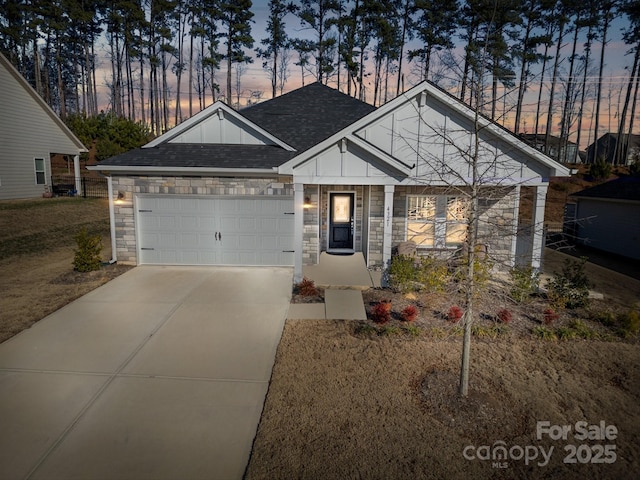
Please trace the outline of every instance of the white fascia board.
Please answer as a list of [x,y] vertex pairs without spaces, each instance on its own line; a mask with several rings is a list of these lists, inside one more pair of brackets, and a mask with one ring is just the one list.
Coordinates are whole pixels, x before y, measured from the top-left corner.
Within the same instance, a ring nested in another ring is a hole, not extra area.
[[151,148],[167,142],[206,119],[217,114],[221,110],[227,115],[231,116],[248,127],[254,130],[273,141],[277,145],[288,151],[295,151],[295,149],[259,126],[246,118],[236,111],[220,101],[216,102],[158,137],[145,145],[141,148]]
[[260,169],[256,168],[252,169],[248,168],[240,169],[235,168],[203,167],[168,167],[146,166],[109,166],[94,165],[85,167],[90,170],[105,172],[106,176],[112,173],[126,174],[157,175],[165,175],[170,174],[196,176],[265,176],[263,175],[275,176],[279,175],[277,169]]

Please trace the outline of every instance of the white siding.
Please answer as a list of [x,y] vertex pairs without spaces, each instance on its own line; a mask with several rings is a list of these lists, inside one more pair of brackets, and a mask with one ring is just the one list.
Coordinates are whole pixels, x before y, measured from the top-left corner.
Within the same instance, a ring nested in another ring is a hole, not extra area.
[[[426,105],[419,107],[417,97],[403,104],[374,123],[368,125],[355,133],[375,147],[409,165],[417,164],[412,173],[413,181],[432,184],[461,183],[460,176],[464,179],[470,177],[468,161],[473,152],[473,122],[428,95]],[[549,175],[541,167],[532,168],[533,162],[528,162],[524,153],[501,140],[494,134],[484,130],[480,136],[480,170],[487,183],[497,184],[521,182]]]
[[73,155],[79,155],[79,148],[52,117],[53,113],[46,110],[14,75],[8,69],[3,58],[0,62],[0,90],[2,97],[0,101],[0,199],[23,198],[41,196],[45,187],[36,184],[34,158],[44,158],[46,166],[46,183],[50,184],[50,155],[54,153]]
[[[213,114],[170,140],[168,143],[222,144],[266,145],[271,145],[275,143],[258,132],[241,123],[236,119],[228,115],[223,115]],[[217,112],[222,112],[222,110],[217,110]]]

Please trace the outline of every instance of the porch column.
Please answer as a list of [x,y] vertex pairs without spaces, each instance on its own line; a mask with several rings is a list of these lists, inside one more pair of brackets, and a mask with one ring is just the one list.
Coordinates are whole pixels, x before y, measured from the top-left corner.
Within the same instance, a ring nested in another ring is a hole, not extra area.
[[394,185],[385,185],[384,190],[384,212],[383,235],[383,245],[382,252],[383,266],[384,268],[388,267],[391,259],[392,243],[393,212],[393,207]]
[[75,155],[74,158],[74,166],[75,188],[78,195],[80,195],[82,190],[81,180],[79,155]]
[[533,208],[533,228],[532,251],[532,259],[531,264],[532,268],[538,270],[541,268],[542,256],[544,245],[544,213],[548,184],[536,186],[535,200]]
[[115,214],[114,199],[112,177],[107,175],[108,200],[110,223],[110,231],[111,249],[112,251],[111,256],[110,263],[115,263],[117,260],[116,235],[115,224]]
[[294,264],[294,283],[299,283],[303,278],[302,268],[303,260],[303,239],[304,217],[304,185],[301,183],[295,183],[294,186]]
[[519,233],[519,211],[521,191],[521,186],[517,185],[515,188],[514,210],[513,227],[512,234],[511,257],[509,263],[510,267],[512,268],[518,265],[517,252],[517,248]]

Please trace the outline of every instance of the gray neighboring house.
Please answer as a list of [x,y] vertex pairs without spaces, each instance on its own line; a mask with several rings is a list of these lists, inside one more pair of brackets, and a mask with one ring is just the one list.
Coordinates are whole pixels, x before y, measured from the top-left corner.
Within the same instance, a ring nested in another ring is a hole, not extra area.
[[[106,160],[89,168],[107,174],[111,190],[112,234],[116,244],[114,260],[134,264],[279,265],[294,266],[294,279],[301,279],[303,265],[318,263],[321,252],[344,254],[361,252],[369,268],[380,268],[388,264],[394,248],[404,241],[415,241],[421,254],[451,255],[464,242],[468,184],[471,173],[462,153],[473,145],[474,112],[456,98],[425,81],[377,109],[317,82],[276,98],[236,112],[219,101],[139,149]],[[530,252],[518,261],[539,268],[543,242],[544,209],[549,176],[568,176],[570,171],[493,122],[479,118],[480,169],[483,173],[480,212],[488,253],[500,264],[507,267],[516,263],[516,252]],[[521,186],[535,189],[531,218],[535,227],[518,225]]]
[[41,196],[51,185],[51,155],[61,154],[73,156],[75,177],[80,178],[79,154],[88,151],[81,142],[68,128],[7,59],[0,53],[0,199],[15,199]]
[[[582,161],[579,154],[579,150],[578,146],[575,142],[567,141],[565,145],[561,138],[556,136],[550,135],[549,140],[549,150],[548,155],[552,158],[565,163],[581,163]],[[538,150],[544,152],[545,148],[545,135],[541,134],[521,134],[520,136],[524,141]],[[565,153],[565,146],[566,148],[566,156]]]
[[[620,139],[620,135],[616,133],[606,133],[597,140],[597,156],[604,159],[606,163],[614,164],[614,155],[616,155],[616,148],[627,148],[626,155],[619,164],[624,165],[632,165],[634,157],[640,153],[640,135],[634,134],[622,134],[622,143],[618,146],[618,140]],[[586,154],[587,158],[587,163],[595,163],[594,155],[596,142],[588,146]]]
[[640,260],[640,177],[621,177],[617,179],[572,194],[570,198],[575,204],[575,212],[572,220],[574,224],[573,230],[577,242],[590,247],[631,258]]

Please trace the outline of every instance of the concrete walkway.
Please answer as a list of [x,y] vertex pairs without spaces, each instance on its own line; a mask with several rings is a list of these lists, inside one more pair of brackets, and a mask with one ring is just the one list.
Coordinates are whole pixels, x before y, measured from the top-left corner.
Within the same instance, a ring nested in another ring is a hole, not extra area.
[[329,319],[352,320],[363,320],[367,319],[362,296],[362,291],[371,288],[380,286],[380,273],[367,270],[364,258],[361,252],[357,252],[352,255],[332,255],[322,251],[318,265],[303,266],[303,276],[314,281],[315,285],[325,289],[325,302],[313,304],[290,304],[288,319]]
[[42,320],[38,324],[0,345],[0,479],[241,479],[246,467],[264,403],[275,355],[290,301],[292,270],[287,268],[137,267]]

